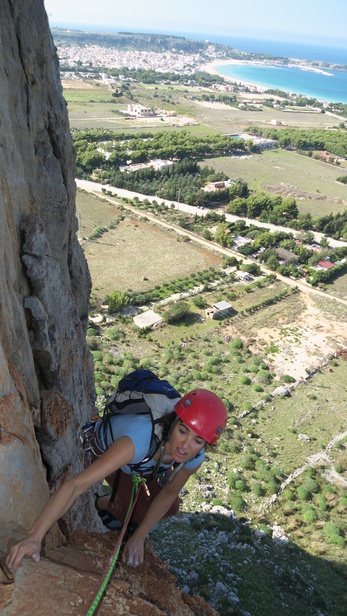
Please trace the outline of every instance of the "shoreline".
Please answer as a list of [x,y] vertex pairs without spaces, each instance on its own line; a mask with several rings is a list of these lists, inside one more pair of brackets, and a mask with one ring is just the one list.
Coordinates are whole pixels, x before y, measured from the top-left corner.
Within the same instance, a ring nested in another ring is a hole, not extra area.
[[216,75],[224,78],[228,82],[234,83],[236,82],[244,86],[255,88],[261,93],[269,88],[266,85],[262,86],[249,82],[243,80],[238,78],[225,75],[221,72],[215,69],[217,67],[234,65],[243,66],[247,65],[252,66],[259,66],[263,64],[262,62],[243,60],[227,59],[229,60],[216,60],[203,65],[202,65],[200,69],[213,75]]
[[[237,84],[250,88],[255,92],[262,94],[267,90],[275,88],[275,86],[258,83],[250,82],[235,76],[226,75],[215,67],[240,66],[246,66],[261,67],[276,66],[276,62],[271,61],[231,59],[220,60],[216,59],[201,66],[200,69],[213,75],[217,75],[224,78],[226,82]],[[291,63],[285,66],[289,68],[295,68],[304,71],[316,73],[331,77],[335,76],[328,71],[334,69],[323,69],[311,66],[309,63],[291,61]],[[316,98],[318,101],[329,104],[331,100],[327,98],[305,94],[301,92],[292,90],[286,90],[282,87],[278,87],[292,95],[301,95]]]

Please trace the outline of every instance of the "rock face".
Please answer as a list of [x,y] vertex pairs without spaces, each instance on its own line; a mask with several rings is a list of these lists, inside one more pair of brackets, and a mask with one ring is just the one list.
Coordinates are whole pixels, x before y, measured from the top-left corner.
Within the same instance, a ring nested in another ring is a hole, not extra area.
[[[64,546],[50,551],[38,564],[26,559],[17,574],[16,584],[3,586],[3,597],[0,593],[0,611],[3,616],[33,615],[42,616],[58,613],[62,616],[84,616],[88,609],[102,579],[102,573],[115,544],[114,533],[108,533],[103,535],[89,534],[84,531],[76,531],[71,538],[70,546]],[[117,563],[106,592],[96,612],[100,616],[128,615],[151,616],[216,616],[216,612],[200,597],[187,595],[177,588],[176,579],[157,558],[149,541],[146,550],[146,562],[136,569]]]
[[[75,165],[66,107],[59,78],[58,64],[42,0],[0,0],[0,181],[0,279],[1,289],[0,312],[0,379],[1,383],[0,414],[0,551],[7,551],[8,543],[19,537],[37,516],[48,496],[48,487],[55,488],[62,479],[81,469],[81,461],[77,456],[79,427],[92,415],[94,394],[92,361],[85,339],[91,282],[86,262],[76,237],[77,221],[75,214]],[[80,502],[65,519],[69,528],[79,524],[89,525],[91,518],[86,497],[82,518]],[[58,534],[53,532],[52,541],[58,541]]]

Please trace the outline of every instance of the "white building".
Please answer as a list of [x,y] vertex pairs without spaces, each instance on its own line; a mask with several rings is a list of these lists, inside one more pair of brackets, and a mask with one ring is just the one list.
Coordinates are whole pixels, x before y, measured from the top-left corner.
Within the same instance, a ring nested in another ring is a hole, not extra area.
[[127,113],[135,117],[146,117],[155,115],[154,111],[152,108],[139,104],[128,104],[128,106]]
[[134,323],[141,329],[148,327],[152,327],[153,328],[159,326],[163,322],[163,318],[152,310],[149,310],[137,315],[133,318]]

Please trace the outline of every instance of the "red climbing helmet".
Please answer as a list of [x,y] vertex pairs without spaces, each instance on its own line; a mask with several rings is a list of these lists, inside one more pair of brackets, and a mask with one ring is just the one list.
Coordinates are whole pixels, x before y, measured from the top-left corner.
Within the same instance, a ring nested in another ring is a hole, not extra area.
[[222,400],[217,395],[210,391],[205,389],[197,389],[188,393],[179,400],[174,409],[176,414],[181,420],[185,424],[199,436],[209,443],[214,444],[219,438],[226,426],[228,416],[226,407]]

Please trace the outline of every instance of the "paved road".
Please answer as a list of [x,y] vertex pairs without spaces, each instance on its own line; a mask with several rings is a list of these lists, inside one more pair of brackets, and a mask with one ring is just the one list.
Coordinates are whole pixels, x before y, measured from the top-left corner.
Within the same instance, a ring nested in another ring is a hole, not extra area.
[[[200,208],[176,201],[172,201],[160,198],[154,195],[146,195],[98,183],[85,180],[76,179],[76,183],[79,188],[100,192],[104,189],[111,192],[116,196],[123,198],[132,198],[136,197],[141,201],[147,199],[151,201],[155,199],[160,203],[165,203],[169,208],[173,203],[175,208],[192,214],[198,213],[204,216],[211,210],[204,208]],[[235,222],[241,219],[245,221],[247,226],[254,225],[268,229],[273,232],[280,231],[288,233],[292,233],[294,237],[300,237],[301,231],[295,230],[288,227],[274,225],[270,223],[264,223],[257,220],[225,213],[225,217],[228,222]],[[336,247],[347,246],[347,242],[336,240],[332,238],[328,238],[329,246]],[[315,240],[319,244],[324,234],[317,232],[312,232]]]
[[[146,198],[150,200],[157,199],[159,203],[164,203],[169,207],[173,202],[177,209],[193,214],[197,213],[205,215],[210,210],[202,209],[187,204],[161,199],[154,196],[145,196],[139,193],[117,188],[111,186],[85,180],[76,179],[77,187],[96,194],[102,193],[102,189],[112,192],[116,196],[123,198],[131,198],[138,197],[141,202]],[[224,255],[231,256],[235,256],[240,260],[240,253],[228,248],[223,247],[217,243],[206,240],[194,233],[184,229],[177,225],[171,224],[160,220],[153,214],[141,212],[141,216],[145,216],[149,220],[168,229],[171,229],[180,234],[188,237],[209,249]],[[347,299],[339,298],[321,290],[309,286],[306,282],[283,276],[276,272],[276,277],[288,285],[294,287],[298,287],[301,292],[308,293],[312,293],[322,297],[331,299],[339,303],[347,306]],[[288,232],[289,228],[279,227],[265,223],[260,223],[256,220],[246,219],[242,219],[250,222],[246,224],[254,224],[268,228],[273,231],[281,229]],[[138,209],[122,202],[123,207],[138,215],[139,213]],[[275,273],[261,265],[262,272],[267,275]],[[249,259],[241,255],[241,257],[244,263],[254,263],[254,259]],[[226,220],[238,220],[241,218],[226,214]],[[339,241],[339,245],[347,246],[347,244]],[[108,195],[103,195],[106,199]],[[297,233],[294,229],[292,233]]]

